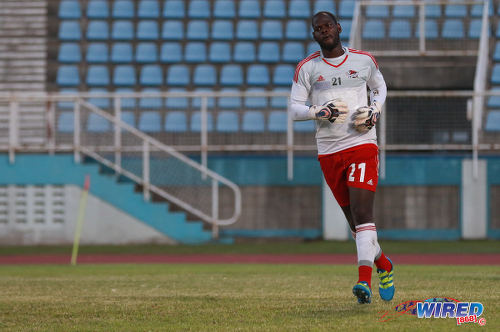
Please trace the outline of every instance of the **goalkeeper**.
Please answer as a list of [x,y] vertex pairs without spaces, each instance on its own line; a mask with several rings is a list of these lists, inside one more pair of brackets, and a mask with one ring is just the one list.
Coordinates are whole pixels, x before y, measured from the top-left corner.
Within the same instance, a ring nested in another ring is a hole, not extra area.
[[[316,124],[316,134],[318,157],[324,177],[345,215],[356,241],[359,278],[352,290],[359,303],[371,303],[371,287],[372,265],[376,264],[379,277],[379,294],[382,299],[388,301],[394,297],[393,264],[384,254],[378,244],[377,233],[373,213],[373,206],[378,177],[378,151],[375,127],[386,97],[387,88],[383,77],[373,56],[366,52],[342,47],[339,36],[342,29],[335,16],[328,12],[319,12],[312,17],[313,37],[322,50],[311,54],[297,65],[293,80],[289,110],[296,121],[314,120]],[[368,99],[367,87],[370,91]]]

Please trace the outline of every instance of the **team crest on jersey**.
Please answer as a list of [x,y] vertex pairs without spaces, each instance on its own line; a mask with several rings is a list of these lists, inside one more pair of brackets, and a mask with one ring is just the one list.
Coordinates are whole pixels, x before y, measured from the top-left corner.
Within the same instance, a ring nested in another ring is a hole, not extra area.
[[353,70],[349,70],[347,73],[347,76],[350,78],[358,78],[358,72]]
[[324,77],[321,75],[320,75],[317,80],[317,82],[325,81]]

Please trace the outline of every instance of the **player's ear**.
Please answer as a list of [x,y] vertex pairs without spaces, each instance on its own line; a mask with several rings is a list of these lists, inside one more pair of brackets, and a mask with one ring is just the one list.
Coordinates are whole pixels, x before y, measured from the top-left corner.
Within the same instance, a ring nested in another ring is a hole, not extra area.
[[337,23],[337,28],[339,33],[343,32],[342,31],[342,27],[341,27],[340,23]]

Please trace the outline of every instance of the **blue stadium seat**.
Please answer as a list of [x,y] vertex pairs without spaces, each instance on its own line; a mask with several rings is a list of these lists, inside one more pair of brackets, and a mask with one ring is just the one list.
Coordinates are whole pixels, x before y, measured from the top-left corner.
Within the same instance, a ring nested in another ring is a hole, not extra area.
[[412,5],[401,5],[396,2],[394,7],[393,8],[393,16],[397,18],[413,18],[415,15],[415,7]]
[[[194,111],[196,112],[192,112],[191,118],[190,129],[193,132],[201,132],[201,112],[199,111]],[[214,122],[212,113],[208,112],[207,113],[207,132],[212,132],[214,129]]]
[[438,18],[442,16],[441,6],[439,5],[435,5],[425,4],[425,14],[426,18]]
[[109,12],[108,1],[104,0],[90,0],[87,7],[87,12],[86,14],[88,18],[93,19],[104,19],[109,17]]
[[500,84],[500,64],[495,64],[493,67],[493,69],[491,77],[491,83],[496,84]]
[[[120,98],[120,102],[122,110],[123,109],[135,109],[137,105],[137,98]],[[114,90],[117,93],[134,93],[133,89],[127,88],[119,88]],[[135,120],[133,126],[135,127]]]
[[80,45],[76,43],[62,43],[60,46],[58,56],[58,61],[62,63],[73,63],[80,62],[81,60],[81,54]]
[[331,13],[336,13],[336,11],[334,1],[328,0],[317,0],[314,2],[313,13],[316,13],[320,11],[327,11]]
[[184,39],[184,30],[182,21],[167,20],[163,23],[162,28],[162,38],[166,40],[177,40],[179,41]]
[[308,36],[309,28],[304,20],[288,20],[286,26],[286,31],[285,35],[287,39],[292,40],[303,40],[307,38]]
[[[107,109],[109,108],[111,104],[110,102],[110,98],[92,97],[91,96],[88,100],[89,103],[99,108],[103,109]],[[107,93],[109,92],[105,89],[90,89],[89,92],[90,95],[95,94]]]
[[215,67],[212,65],[207,64],[197,65],[194,71],[193,78],[193,83],[197,86],[211,86],[216,84],[217,82],[217,77]]
[[496,131],[496,132],[500,131],[500,110],[494,110],[489,112],[488,113],[486,119],[485,130],[488,131]]
[[183,65],[171,65],[167,70],[167,80],[166,78],[167,85],[176,86],[185,86],[189,84],[190,82],[190,74],[189,69],[187,66]]
[[167,113],[165,117],[165,121],[164,130],[167,132],[186,132],[187,130],[187,117],[185,112],[177,111],[172,111]]
[[283,133],[287,131],[287,113],[284,111],[278,111],[274,110],[276,111],[271,111],[269,115],[268,126],[268,131],[273,132],[279,132]]
[[261,15],[259,0],[241,0],[239,6],[239,17],[242,18],[259,18]]
[[318,44],[314,41],[309,43],[307,48],[306,53],[307,56],[310,55],[315,52],[319,50],[320,50],[320,48]]
[[407,20],[396,19],[392,20],[389,27],[389,38],[398,39],[408,39],[412,37],[412,30],[410,22],[410,21]]
[[[142,109],[161,109],[163,106],[163,102],[161,97],[157,97],[156,96],[152,97],[142,97],[139,101],[139,108]],[[160,92],[160,90],[155,88],[147,88],[142,90],[142,92],[146,94],[149,93],[156,93]],[[161,121],[158,120],[159,127],[161,127]]]
[[142,111],[140,114],[139,118],[138,129],[141,131],[151,133],[157,133],[162,131],[162,125],[161,116],[159,112],[155,111]]
[[385,29],[384,24],[382,20],[367,20],[363,28],[363,38],[368,39],[380,39],[385,38]]
[[109,37],[108,27],[108,23],[105,21],[98,20],[96,21],[89,21],[87,28],[87,32],[86,36],[88,40],[107,40]]
[[264,4],[264,8],[263,13],[265,18],[284,18],[286,13],[285,7],[285,3],[281,0],[273,0],[271,1],[265,1]]
[[90,113],[87,120],[87,131],[95,133],[100,133],[104,132],[112,130],[111,129],[111,125],[110,121],[95,113]]
[[294,75],[295,69],[295,67],[291,65],[279,65],[274,68],[273,80],[273,84],[279,86],[289,86],[291,83]]
[[59,66],[57,73],[56,82],[59,86],[75,86],[80,84],[80,82],[78,68],[76,65],[61,65],[63,66]]
[[493,60],[498,61],[496,62],[500,62],[500,42],[497,42],[495,48],[494,54],[493,56]]
[[[218,107],[224,109],[237,109],[241,108],[241,98],[239,97],[220,97],[218,100]],[[222,89],[221,92],[236,92],[239,90],[230,88],[225,88],[227,89]]]
[[[57,103],[57,107],[60,109],[73,109],[74,107],[74,103],[70,101],[58,101]],[[61,89],[59,90],[59,94],[63,95],[66,94],[66,95],[71,94],[76,94],[78,93],[77,89],[71,88],[64,88],[66,89]]]
[[185,51],[185,61],[189,63],[194,63],[205,62],[207,57],[207,53],[205,43],[203,42],[191,42],[186,44]]
[[[496,34],[495,34],[497,38],[500,38],[500,23],[497,23],[497,27]],[[500,6],[499,7],[500,9]]]
[[161,48],[160,55],[160,61],[163,63],[176,63],[181,62],[183,57],[182,54],[182,47],[180,43],[174,42],[165,42],[167,43],[163,43]]
[[[471,9],[471,16],[474,17],[482,17],[483,9],[483,5],[479,4],[480,5],[473,5]],[[493,15],[494,12],[493,3],[492,1],[489,1],[488,15],[490,16]]]
[[315,125],[314,121],[307,120],[309,121],[294,121],[293,126],[295,132],[311,132],[315,130]]
[[288,13],[290,18],[298,18],[309,19],[311,15],[310,9],[310,5],[309,0],[291,0],[289,4],[289,9]]
[[226,63],[231,61],[231,48],[229,43],[225,42],[212,42],[211,44],[210,42],[209,57],[209,61],[213,63]]
[[86,83],[90,86],[104,86],[109,85],[110,81],[110,77],[108,67],[103,65],[91,65],[88,67]]
[[188,16],[191,18],[197,18],[195,19],[205,18],[209,18],[211,13],[210,9],[210,5],[208,0],[191,0],[188,12]]
[[233,40],[234,35],[233,32],[233,25],[232,21],[218,20],[214,20],[212,24],[212,27],[211,36],[213,40]]
[[269,71],[267,67],[267,66],[259,64],[251,64],[247,69],[247,83],[248,85],[259,86],[264,86],[269,84],[270,82],[270,78]]
[[[385,18],[389,17],[389,7],[386,5],[375,5],[369,4],[371,5],[366,6],[366,16],[370,18]],[[371,3],[376,3],[375,1]]]
[[452,39],[459,39],[464,38],[464,29],[462,21],[457,19],[447,19],[444,23],[442,32],[442,36],[443,38]]
[[136,61],[139,63],[150,63],[157,62],[158,60],[158,52],[156,44],[157,43],[140,43],[137,45],[136,52]]
[[[192,101],[192,107],[195,109],[200,109],[201,107],[201,99],[203,98],[193,98]],[[208,99],[207,97],[207,108],[209,109],[213,109],[215,106],[215,100],[213,97],[209,97]],[[198,92],[202,91],[209,92],[213,92],[213,88],[198,88],[194,90],[194,92]]]
[[[165,106],[170,109],[187,109],[189,104],[189,101],[187,97],[167,97],[165,100]],[[186,92],[186,89],[182,88],[172,88],[174,89],[169,89],[168,93],[169,92]]]
[[112,25],[112,36],[111,34],[112,39],[119,40],[132,40],[134,37],[134,32],[133,28],[132,21],[125,21],[121,20],[123,21],[114,21]]
[[266,20],[262,22],[261,29],[261,38],[264,40],[279,40],[283,39],[283,30],[281,21],[275,20]]
[[236,38],[239,40],[257,40],[258,36],[258,33],[257,22],[252,20],[253,21],[247,20],[242,20],[237,22],[236,33]]
[[133,60],[133,55],[132,44],[130,43],[121,42],[119,43],[115,43],[112,45],[111,54],[111,61],[114,63],[131,63]]
[[482,24],[481,19],[474,19],[470,21],[469,28],[468,37],[471,38],[476,39],[480,38],[481,34],[481,30]]
[[132,127],[135,127],[135,114],[131,111],[124,111],[122,112],[121,113],[121,121],[125,122],[127,124]]
[[61,112],[58,117],[57,124],[57,128],[58,132],[65,133],[73,133],[74,129],[74,114],[75,113],[66,111],[67,112]]
[[184,0],[167,0],[164,2],[163,13],[163,17],[166,18],[172,19],[173,18],[179,19],[180,18],[184,18],[185,16],[185,11]]
[[61,21],[60,24],[59,28],[58,37],[59,39],[65,41],[80,40],[81,38],[81,32],[80,25],[78,21]]
[[[258,96],[250,97],[252,96],[248,96],[244,98],[244,106],[248,109],[258,109],[267,108],[267,97],[263,96]],[[246,92],[264,92],[265,90],[261,88],[251,88],[246,90]]]
[[193,20],[188,22],[187,29],[187,38],[191,40],[207,40],[209,37],[209,30],[208,23],[207,21]]
[[243,74],[242,69],[240,65],[229,64],[223,66],[221,71],[220,78],[220,83],[225,86],[238,86],[243,84]]
[[232,111],[220,111],[217,117],[216,129],[218,132],[229,133],[238,132],[239,130],[239,122],[238,115],[236,112]]
[[294,63],[296,64],[301,61],[304,57],[305,50],[304,49],[303,43],[297,42],[288,42],[283,45],[282,59],[283,61],[289,63]]
[[58,15],[60,19],[79,19],[81,16],[81,11],[80,4],[78,0],[63,0],[60,2]]
[[119,66],[115,66],[113,76],[113,84],[117,86],[132,86],[136,84],[136,76],[135,71],[133,66],[129,65],[117,65]]
[[258,55],[258,61],[264,63],[276,63],[281,60],[280,59],[280,55],[279,44],[276,42],[262,42],[259,44]]
[[213,16],[216,18],[223,18],[230,19],[234,18],[236,14],[235,7],[235,1],[231,0],[216,0],[214,6],[214,11]]
[[235,44],[233,58],[235,62],[242,63],[248,63],[255,62],[256,56],[255,44],[251,42],[239,42]]
[[138,7],[138,11],[137,16],[140,18],[158,18],[160,13],[159,5],[157,0],[140,0]]
[[[425,27],[424,25],[425,31],[425,38],[428,39],[434,39],[438,38],[439,34],[438,27],[436,20],[431,19],[427,19],[425,22]],[[417,26],[416,31],[415,29],[415,34],[417,38],[420,37],[420,26]]]
[[116,0],[113,5],[112,14],[113,18],[120,18],[125,19],[134,17],[134,5],[132,1],[130,0]]
[[245,132],[264,132],[265,128],[265,121],[264,114],[260,111],[246,111],[243,115],[242,127],[242,131]]
[[350,33],[352,25],[352,20],[350,20],[346,19],[341,22],[342,31],[340,34],[340,36],[341,40],[346,41],[348,41],[350,37]]
[[158,24],[156,21],[150,20],[145,20],[143,21],[139,21],[137,28],[137,38],[140,40],[155,40],[159,39],[159,33]]
[[141,85],[146,86],[159,86],[163,84],[163,73],[161,67],[158,65],[146,65],[141,68],[140,76],[140,80],[139,81]]
[[355,5],[355,1],[353,0],[343,0],[340,2],[339,9],[339,15],[340,17],[345,19],[346,18],[352,19],[353,17]]
[[[271,106],[272,108],[281,109],[286,109],[288,106],[287,97],[275,96],[276,97],[271,97]],[[289,92],[290,90],[290,88],[277,88],[272,90],[274,91],[272,92],[280,92],[284,91]]]
[[466,17],[467,15],[467,9],[466,5],[450,4],[445,6],[445,16],[449,17],[458,18]]

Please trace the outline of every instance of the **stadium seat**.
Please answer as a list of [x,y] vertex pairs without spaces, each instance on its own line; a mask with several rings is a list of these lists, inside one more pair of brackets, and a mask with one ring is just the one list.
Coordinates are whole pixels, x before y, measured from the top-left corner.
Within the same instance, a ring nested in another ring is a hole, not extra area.
[[497,23],[496,37],[499,38],[500,38],[500,23]]
[[158,65],[146,65],[141,68],[139,81],[141,85],[146,86],[159,86],[163,84],[163,73],[161,67]]
[[[187,109],[188,107],[189,101],[187,97],[166,97],[165,102],[165,106],[170,109]],[[186,89],[182,88],[174,88],[169,90],[168,92],[174,92],[172,93],[179,92],[186,92]]]
[[[74,107],[74,103],[70,101],[58,101],[57,103],[57,107],[60,109],[73,109]],[[66,95],[71,94],[76,94],[78,93],[77,89],[71,88],[64,88],[66,89],[61,89],[59,90],[59,94],[63,95],[66,94]]]
[[247,111],[243,114],[242,127],[242,131],[245,132],[264,132],[265,128],[265,121],[264,114],[260,111]]
[[113,84],[117,86],[132,86],[136,84],[136,76],[135,71],[133,66],[127,65],[117,65],[119,66],[115,66],[113,74]]
[[311,132],[315,130],[315,125],[314,121],[307,120],[309,121],[294,121],[293,126],[295,132]]
[[279,40],[283,39],[283,36],[282,25],[281,21],[275,20],[266,20],[262,22],[261,29],[261,38],[264,40]]
[[104,0],[90,0],[87,7],[87,12],[86,14],[88,18],[93,19],[104,19],[109,17],[109,12],[108,1]]
[[279,132],[283,133],[287,131],[287,113],[284,111],[271,111],[269,115],[268,126],[268,131],[273,132]]
[[176,40],[180,41],[184,39],[184,30],[182,21],[167,20],[163,23],[162,28],[162,39],[169,40]]
[[288,15],[291,18],[295,18],[310,19],[311,13],[309,0],[291,0],[289,4],[289,8]]
[[[366,8],[366,17],[371,18],[385,18],[389,17],[389,7],[386,5],[374,5],[370,4],[364,8]],[[376,4],[376,1],[371,2]]]
[[217,82],[217,77],[215,67],[212,65],[207,64],[197,65],[194,71],[193,78],[193,83],[197,86],[212,86],[216,84]]
[[185,86],[189,84],[190,82],[190,74],[189,69],[187,66],[183,65],[171,65],[167,70],[167,77],[166,81],[167,85],[176,86]]
[[291,83],[294,75],[295,69],[295,67],[291,65],[277,65],[274,69],[273,80],[273,84],[279,86],[289,86]]
[[263,13],[265,18],[284,18],[286,13],[285,6],[285,4],[283,0],[273,0],[271,1],[265,1],[264,4],[264,8]]
[[233,25],[232,21],[218,20],[214,20],[212,24],[211,38],[214,40],[233,40],[234,35],[233,32]]
[[[288,105],[287,97],[275,96],[276,97],[271,97],[271,106],[272,108],[281,109],[285,109],[289,106]],[[290,89],[288,88],[277,88],[272,90],[274,91],[272,92],[285,92],[289,93]]]
[[[471,8],[471,16],[474,17],[482,17],[483,11],[483,5],[481,4],[477,5],[473,5]],[[489,1],[489,5],[488,12],[489,16],[493,15],[494,12],[493,1]]]
[[165,117],[165,121],[164,130],[167,132],[186,132],[187,130],[187,117],[185,112],[175,111],[171,111],[173,112],[168,112]]
[[[218,100],[218,107],[224,109],[237,109],[241,108],[241,98],[239,97],[220,97]],[[235,92],[239,91],[236,89],[232,89],[228,88],[226,89],[222,89],[221,92]]]
[[90,113],[87,120],[87,132],[100,133],[112,130],[111,129],[111,125],[110,121],[103,117],[95,113]]
[[139,4],[138,5],[138,11],[137,16],[140,18],[158,18],[160,13],[158,1],[156,0],[140,0]]
[[248,67],[246,76],[247,80],[246,84],[256,86],[261,86],[268,85],[270,82],[270,78],[269,71],[267,67],[267,66],[259,64],[253,64],[249,66]]
[[109,71],[107,66],[101,65],[90,65],[88,68],[86,81],[87,85],[92,86],[104,86],[109,85],[110,81]]
[[80,82],[78,68],[76,65],[61,65],[63,66],[59,66],[57,73],[56,82],[59,86],[76,86],[80,84]]
[[165,42],[167,43],[163,43],[161,48],[160,55],[160,61],[163,63],[177,63],[182,61],[182,48],[180,43],[174,42]]
[[286,39],[293,40],[303,40],[307,38],[308,36],[309,29],[304,20],[289,20],[286,24],[286,30],[285,35]]
[[119,40],[132,40],[134,37],[134,31],[132,23],[132,21],[125,21],[121,20],[123,21],[114,21],[112,25],[112,39]]
[[363,28],[363,33],[362,37],[366,39],[380,39],[385,38],[385,29],[383,21],[379,20],[367,20]]
[[408,39],[412,37],[412,31],[410,21],[406,20],[397,19],[391,20],[389,28],[389,38],[398,39]]
[[113,18],[124,19],[133,18],[134,16],[134,5],[132,1],[130,0],[116,0],[113,5],[112,14]]
[[[192,107],[195,109],[200,109],[201,107],[201,102],[202,98],[201,97],[199,98],[193,98],[192,101]],[[207,100],[207,108],[209,109],[213,109],[215,106],[215,99],[212,97],[208,97]],[[193,91],[195,92],[199,92],[203,91],[208,92],[213,92],[213,88],[198,88]]]
[[[437,39],[439,34],[438,27],[436,20],[431,19],[427,19],[425,22],[425,38],[428,39]],[[420,26],[418,25],[415,31],[416,38],[420,37]]]
[[81,16],[81,11],[80,4],[78,0],[63,0],[60,2],[58,15],[60,19],[79,19]]
[[90,43],[87,48],[86,59],[87,63],[103,63],[107,62],[109,58],[108,51],[108,47],[106,43]]
[[494,111],[489,111],[486,118],[485,130],[488,131],[496,131],[496,132],[500,131],[500,110],[492,110]]
[[481,31],[482,23],[481,19],[474,19],[470,21],[469,26],[468,37],[471,38],[476,39],[480,38],[481,34]]
[[[110,102],[110,98],[92,97],[91,96],[88,100],[89,103],[99,108],[103,109],[107,109],[109,108],[111,104]],[[89,92],[90,95],[95,94],[107,93],[108,91],[105,89],[90,89]]]
[[243,84],[243,74],[242,69],[240,65],[228,64],[224,65],[223,65],[220,76],[220,84],[224,85],[225,86],[238,86]]
[[163,16],[164,18],[173,19],[171,18],[177,19],[181,19],[185,17],[185,11],[184,0],[167,0],[164,3],[163,12]]
[[496,64],[493,66],[493,70],[491,76],[491,83],[496,84],[500,84],[500,64]]
[[258,61],[264,63],[277,63],[280,59],[280,55],[279,44],[276,42],[262,42],[259,44],[258,55]]
[[257,40],[258,36],[257,22],[255,21],[246,20],[242,20],[237,22],[236,33],[236,38],[239,40]]
[[[193,132],[201,132],[201,112],[199,111],[194,111],[196,112],[192,112],[191,118],[190,129]],[[207,128],[207,132],[212,132],[214,128],[214,124],[213,117],[212,113],[208,112],[207,113],[207,122],[206,126]]]
[[138,25],[137,26],[137,38],[140,40],[155,40],[159,39],[158,23],[156,21],[150,20],[145,20],[143,21],[139,21]]
[[412,5],[402,5],[397,3],[397,0],[393,8],[393,16],[397,18],[413,18],[415,15],[415,7]]
[[327,11],[331,13],[336,13],[336,11],[334,1],[328,0],[317,0],[314,2],[313,13],[316,13],[320,11]]
[[187,38],[190,40],[207,40],[209,37],[209,30],[207,21],[195,20],[193,20],[188,22],[187,29]]
[[121,112],[121,121],[125,122],[127,124],[132,127],[136,127],[135,120],[135,114],[131,111],[125,111]]
[[339,16],[344,19],[346,18],[351,19],[353,18],[354,11],[355,5],[355,1],[353,0],[341,0],[339,7]]
[[78,21],[61,21],[59,27],[58,38],[63,41],[73,41],[80,40],[81,38],[81,32],[80,25]]
[[204,42],[189,42],[191,43],[187,43],[185,48],[184,57],[185,61],[189,63],[196,63],[205,62],[207,57],[206,47]]
[[442,16],[441,6],[439,5],[435,5],[425,4],[425,14],[426,18],[438,18]]
[[58,54],[58,61],[62,63],[73,63],[80,62],[81,60],[81,54],[80,45],[76,43],[62,43],[60,46]]
[[[163,102],[161,97],[153,96],[155,97],[144,97],[140,98],[139,103],[139,107],[141,110],[144,109],[161,109],[163,106]],[[155,88],[147,88],[142,90],[142,93],[156,93],[160,92],[160,90]],[[158,120],[158,125],[160,128],[162,122]]]
[[304,59],[304,52],[305,52],[304,48],[303,43],[297,42],[288,42],[283,45],[282,59],[284,62],[297,64],[299,62],[303,59]]
[[158,53],[156,43],[140,43],[137,45],[136,52],[136,61],[139,63],[150,63],[157,62],[158,60]]
[[227,133],[238,132],[239,130],[239,122],[238,115],[236,112],[232,111],[220,111],[217,117],[216,130],[219,132]]
[[211,13],[210,9],[210,5],[208,0],[191,0],[190,3],[188,11],[188,15],[190,18],[199,19],[209,18]]
[[105,21],[97,20],[93,20],[95,21],[89,21],[87,28],[87,32],[86,36],[88,40],[107,40],[109,37],[108,27],[108,23]]
[[[122,110],[123,109],[135,109],[137,105],[137,98],[120,98],[120,102]],[[115,90],[115,93],[134,93],[133,89],[127,88],[119,88]],[[135,127],[135,120],[133,126]],[[122,116],[124,112],[123,111]]]
[[346,19],[341,22],[342,31],[340,34],[340,36],[341,40],[346,41],[348,41],[350,37],[350,33],[352,25],[352,20],[350,20]]
[[450,4],[445,6],[445,16],[449,17],[458,18],[466,17],[467,15],[467,9],[466,5]]
[[74,114],[75,113],[66,111],[67,112],[61,112],[58,117],[57,122],[57,128],[58,132],[65,133],[73,133],[74,129]]
[[239,6],[239,10],[238,14],[240,18],[259,18],[261,15],[259,0],[241,0]]
[[235,44],[234,49],[234,53],[233,58],[235,62],[242,63],[248,63],[255,62],[256,57],[255,44],[251,42],[239,42]]
[[494,52],[493,59],[494,60],[498,62],[500,62],[500,42],[497,42],[495,48]]
[[154,133],[161,132],[162,130],[162,125],[161,116],[159,112],[155,111],[142,111],[140,114],[139,118],[138,129],[141,131],[145,132]]
[[314,41],[313,41],[308,44],[308,45],[306,53],[306,56],[310,55],[315,52],[319,50],[320,50],[320,48],[318,44]]
[[216,0],[214,5],[214,9],[213,16],[216,18],[223,18],[230,19],[234,18],[236,14],[235,7],[235,1],[231,0]]
[[115,43],[112,45],[111,54],[111,61],[114,63],[131,63],[133,60],[133,54],[132,45],[133,44],[129,43],[119,42],[121,43]]
[[229,43],[225,42],[212,42],[211,44],[210,42],[209,57],[209,61],[213,63],[226,63],[231,61],[231,48]]
[[442,32],[442,36],[443,38],[452,39],[459,39],[464,38],[464,29],[462,21],[457,19],[447,19],[444,23]]
[[[245,108],[250,109],[258,109],[267,108],[267,97],[263,96],[253,96],[255,97],[250,96],[246,96],[244,99],[244,104]],[[246,90],[246,92],[264,92],[265,90],[261,88],[251,88]]]

